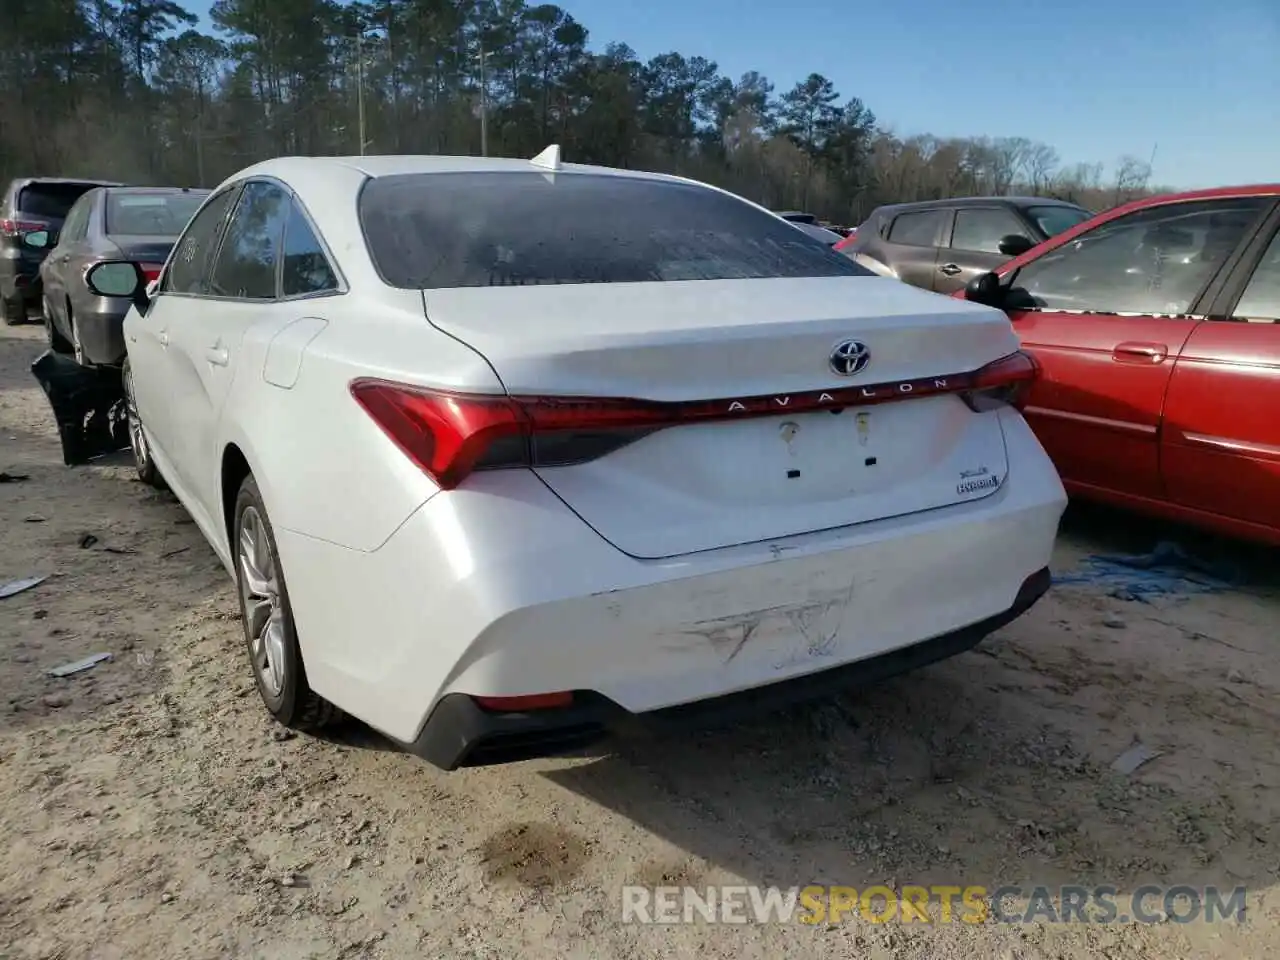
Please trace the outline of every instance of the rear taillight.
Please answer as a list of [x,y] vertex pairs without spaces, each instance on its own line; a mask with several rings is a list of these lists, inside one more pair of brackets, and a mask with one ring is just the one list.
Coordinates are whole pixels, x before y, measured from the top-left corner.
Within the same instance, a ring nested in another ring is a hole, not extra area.
[[1029,355],[1020,351],[972,372],[793,394],[680,402],[664,402],[619,398],[483,395],[455,393],[373,379],[357,379],[349,387],[355,399],[399,448],[443,489],[454,489],[474,471],[500,468],[562,466],[594,460],[654,432],[672,426],[860,407],[943,394],[957,394],[974,411],[983,412],[1007,404],[1020,406],[1039,369]]
[[15,238],[25,234],[44,230],[47,226],[46,222],[27,220],[0,219],[0,235],[9,238]]
[[833,250],[842,251],[851,246],[856,238],[857,234],[857,228],[854,228],[844,237],[833,245]]
[[163,264],[157,263],[141,263],[140,267],[147,283],[152,283],[158,279],[163,269]]
[[1039,375],[1039,367],[1031,355],[1022,351],[1018,351],[973,372],[971,385],[963,394],[966,403],[977,412],[981,412],[1009,405],[1021,410],[1025,405],[1030,388]]

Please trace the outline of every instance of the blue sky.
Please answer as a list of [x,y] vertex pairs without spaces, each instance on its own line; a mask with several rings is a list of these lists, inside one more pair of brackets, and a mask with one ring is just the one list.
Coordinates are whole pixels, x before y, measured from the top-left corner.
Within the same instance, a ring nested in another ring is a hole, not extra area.
[[[588,28],[593,48],[617,39],[631,45],[642,58],[673,50],[714,60],[731,78],[753,68],[770,77],[780,92],[813,71],[829,77],[843,96],[859,95],[883,124],[901,134],[1023,136],[1055,145],[1065,163],[1103,161],[1109,171],[1122,153],[1154,160],[1153,182],[1182,188],[1280,180],[1280,2],[1273,0],[1029,0],[695,0],[562,0],[561,5]],[[194,0],[192,7],[203,14],[206,0]]]

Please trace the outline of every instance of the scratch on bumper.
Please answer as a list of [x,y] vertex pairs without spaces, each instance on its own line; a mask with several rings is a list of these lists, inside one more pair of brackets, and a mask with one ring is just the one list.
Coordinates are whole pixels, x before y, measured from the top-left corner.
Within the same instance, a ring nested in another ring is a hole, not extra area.
[[837,639],[844,628],[847,611],[853,600],[855,585],[852,580],[846,588],[799,603],[780,604],[692,622],[678,631],[666,633],[675,641],[662,644],[662,649],[669,652],[690,652],[708,644],[726,666],[733,662],[756,636],[769,633],[783,643],[797,635],[805,641],[805,650],[791,652],[774,665],[774,669],[781,670],[805,659],[832,656],[837,646]]

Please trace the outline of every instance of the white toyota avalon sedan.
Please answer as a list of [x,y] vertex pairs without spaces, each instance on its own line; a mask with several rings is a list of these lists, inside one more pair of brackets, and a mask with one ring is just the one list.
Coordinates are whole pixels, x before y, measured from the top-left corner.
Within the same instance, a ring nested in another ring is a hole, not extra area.
[[345,711],[443,769],[563,752],[613,730],[715,720],[876,680],[965,650],[1030,607],[1050,586],[1048,563],[1066,498],[1057,474],[1018,410],[1037,371],[1002,312],[877,277],[761,207],[709,186],[677,178],[561,163],[553,147],[532,161],[437,157],[282,158],[248,168],[216,189],[188,225],[156,282],[126,262],[97,265],[89,279],[100,295],[128,297],[126,383],[133,449],[141,479],[173,489],[238,584],[249,660],[268,711],[282,724],[313,730]]

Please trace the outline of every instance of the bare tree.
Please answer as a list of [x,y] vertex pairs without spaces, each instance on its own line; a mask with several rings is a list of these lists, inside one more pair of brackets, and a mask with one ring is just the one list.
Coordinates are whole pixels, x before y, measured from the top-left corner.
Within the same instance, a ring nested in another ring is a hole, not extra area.
[[1144,193],[1152,172],[1150,164],[1131,155],[1125,155],[1118,160],[1115,177],[1113,203],[1119,205]]

